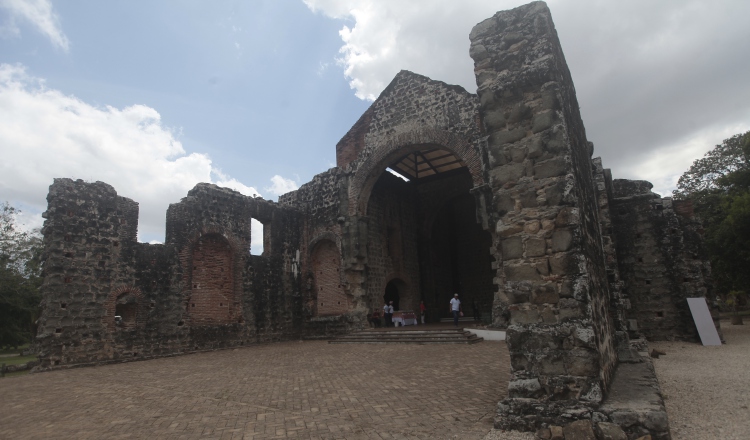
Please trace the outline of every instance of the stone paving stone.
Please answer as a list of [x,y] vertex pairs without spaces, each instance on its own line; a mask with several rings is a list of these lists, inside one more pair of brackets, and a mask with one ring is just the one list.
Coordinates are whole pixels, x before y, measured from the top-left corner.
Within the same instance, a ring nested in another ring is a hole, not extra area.
[[181,439],[393,439],[432,438],[480,439],[491,429],[496,404],[505,396],[510,368],[506,345],[499,341],[464,346],[410,345],[328,344],[322,340],[259,345],[231,350],[96,367],[55,371],[0,380],[0,439],[143,439],[148,438]]

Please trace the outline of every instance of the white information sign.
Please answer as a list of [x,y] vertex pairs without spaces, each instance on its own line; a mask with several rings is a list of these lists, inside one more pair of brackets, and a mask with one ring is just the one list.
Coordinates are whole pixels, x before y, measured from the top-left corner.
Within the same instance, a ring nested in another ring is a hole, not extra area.
[[704,297],[698,298],[687,298],[688,304],[702,342],[703,346],[716,345],[721,345],[721,341],[717,332],[712,318]]

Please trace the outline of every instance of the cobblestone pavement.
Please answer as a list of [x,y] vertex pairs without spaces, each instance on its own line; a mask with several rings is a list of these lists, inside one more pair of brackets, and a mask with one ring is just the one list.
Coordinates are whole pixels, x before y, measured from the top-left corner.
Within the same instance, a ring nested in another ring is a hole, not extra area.
[[408,345],[328,344],[322,340],[251,346],[237,349],[113,365],[56,371],[0,380],[0,439],[199,439],[321,438],[370,439],[440,438],[480,439],[491,429],[495,406],[504,396],[508,384],[509,360],[505,342],[487,342],[471,345]]

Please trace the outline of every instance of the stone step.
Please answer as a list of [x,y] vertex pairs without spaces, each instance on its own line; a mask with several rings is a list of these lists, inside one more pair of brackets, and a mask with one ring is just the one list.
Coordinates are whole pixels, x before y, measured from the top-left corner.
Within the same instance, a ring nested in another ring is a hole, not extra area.
[[423,338],[387,340],[377,339],[349,340],[342,338],[331,340],[330,339],[329,344],[405,344],[472,344],[482,342],[484,338],[449,339],[437,340],[431,340]]
[[[470,316],[466,316],[462,317],[459,317],[459,322],[475,322],[474,318]],[[443,323],[452,323],[454,318],[450,317],[448,318],[441,318],[440,322]]]
[[433,344],[471,344],[483,341],[483,338],[479,337],[472,333],[461,329],[445,329],[441,330],[391,330],[385,331],[367,330],[346,335],[337,338],[329,341],[329,343],[409,343],[424,344],[428,343]]

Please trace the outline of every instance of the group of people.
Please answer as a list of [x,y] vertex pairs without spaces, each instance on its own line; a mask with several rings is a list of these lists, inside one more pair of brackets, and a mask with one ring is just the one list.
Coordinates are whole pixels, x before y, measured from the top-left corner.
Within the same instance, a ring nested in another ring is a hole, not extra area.
[[[376,327],[381,327],[382,324],[386,327],[394,327],[393,314],[394,312],[393,301],[389,301],[385,303],[382,310],[383,322],[381,325],[381,319],[379,310],[376,309],[369,318],[370,322]],[[450,312],[453,316],[454,326],[458,327],[459,318],[463,316],[463,312],[461,302],[458,293],[455,293],[453,297],[450,301],[449,308]],[[425,324],[425,317],[427,308],[423,301],[420,301],[420,316],[421,324]],[[475,321],[479,319],[479,314],[476,302],[473,303]]]
[[[369,319],[375,327],[381,327],[382,324],[386,327],[394,327],[393,319],[393,315],[394,311],[393,300],[385,303],[383,307],[383,319],[385,323],[381,324],[380,313],[377,309],[372,314]],[[421,324],[425,324],[425,314],[427,309],[423,300],[420,303],[420,310]]]

